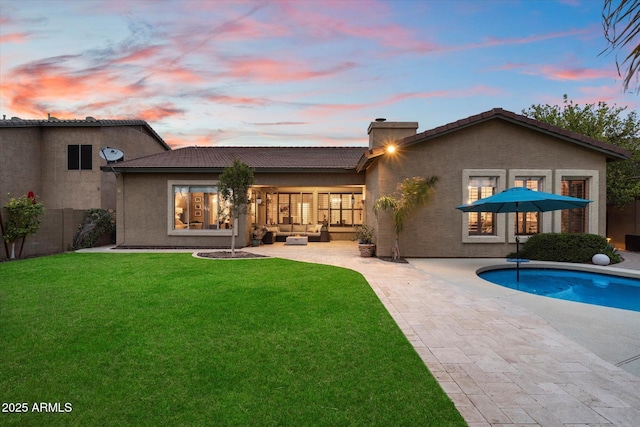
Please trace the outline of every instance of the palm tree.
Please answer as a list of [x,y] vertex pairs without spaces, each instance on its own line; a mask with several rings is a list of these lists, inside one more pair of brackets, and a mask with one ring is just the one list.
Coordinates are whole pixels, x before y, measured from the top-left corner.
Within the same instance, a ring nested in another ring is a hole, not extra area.
[[438,178],[435,175],[427,179],[421,177],[405,178],[398,186],[398,190],[395,196],[385,195],[380,197],[375,203],[373,207],[374,214],[377,216],[380,211],[390,212],[392,214],[395,236],[395,242],[392,254],[393,260],[397,260],[400,256],[399,247],[399,235],[402,231],[406,220],[416,209],[426,204],[430,199]]

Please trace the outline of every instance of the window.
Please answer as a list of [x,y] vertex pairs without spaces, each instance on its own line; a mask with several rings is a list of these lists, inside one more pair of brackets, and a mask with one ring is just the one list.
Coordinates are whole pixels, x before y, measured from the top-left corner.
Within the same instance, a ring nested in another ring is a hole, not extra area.
[[[586,208],[577,208],[575,209],[561,210],[561,233],[585,233],[587,229],[587,219],[588,212]],[[588,193],[587,180],[583,179],[563,179],[561,185],[562,191],[561,195],[586,199]]]
[[67,145],[68,170],[92,170],[92,145]]
[[[516,233],[518,235],[531,235],[540,233],[540,220],[541,216],[539,212],[522,212],[517,214]],[[514,187],[524,187],[536,191],[543,191],[542,184],[542,177],[517,177],[514,182]]]
[[219,200],[216,186],[181,186],[173,185],[174,205],[174,230],[186,229],[189,230],[198,230],[207,229],[212,230],[232,228],[232,218],[230,210],[230,205]]
[[269,213],[269,218],[276,217],[278,224],[311,224],[313,221],[312,215],[313,209],[313,193],[278,193],[273,196],[277,201],[276,205],[277,209]]
[[350,227],[354,225],[362,224],[363,220],[363,202],[362,193],[320,193],[318,196],[318,222],[326,222],[332,226],[341,226]]
[[[496,214],[489,212],[470,212],[468,219],[468,235],[496,235]],[[469,177],[468,192],[469,198],[468,202],[472,203],[480,199],[492,196],[496,192],[497,184],[497,177]]]

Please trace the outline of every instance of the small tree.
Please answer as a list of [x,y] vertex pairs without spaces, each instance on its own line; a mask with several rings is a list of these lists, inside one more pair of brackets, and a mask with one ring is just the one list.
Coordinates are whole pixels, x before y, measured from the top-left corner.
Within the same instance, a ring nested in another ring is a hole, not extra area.
[[29,235],[35,234],[39,228],[41,221],[39,217],[44,213],[45,209],[42,203],[36,201],[36,197],[31,193],[27,196],[23,196],[18,198],[14,198],[9,194],[9,200],[5,205],[9,213],[9,218],[3,228],[3,240],[11,245],[11,252],[6,254],[9,259],[16,259],[15,252],[15,244],[18,239],[22,239],[20,248],[18,258],[22,257],[25,239]]
[[392,251],[392,256],[393,260],[397,260],[400,256],[399,245],[399,235],[403,230],[404,224],[407,218],[418,208],[426,204],[430,199],[438,178],[435,175],[427,179],[421,177],[405,178],[398,186],[398,190],[395,196],[385,195],[380,197],[374,204],[373,209],[376,217],[380,211],[386,211],[392,214],[395,237],[394,247]]
[[234,159],[233,166],[225,168],[223,172],[220,176],[218,184],[221,198],[225,201],[231,204],[231,213],[233,218],[232,231],[232,242],[231,244],[232,256],[235,256],[235,233],[233,228],[238,222],[240,215],[246,213],[249,200],[248,192],[250,188],[254,183],[254,176],[253,171],[249,166],[238,159]]

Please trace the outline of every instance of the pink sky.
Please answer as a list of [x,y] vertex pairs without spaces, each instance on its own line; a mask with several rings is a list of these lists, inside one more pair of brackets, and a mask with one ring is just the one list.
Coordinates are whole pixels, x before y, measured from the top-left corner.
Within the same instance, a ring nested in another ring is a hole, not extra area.
[[561,104],[563,93],[578,104],[602,101],[636,110],[639,96],[623,92],[613,55],[598,55],[606,47],[601,24],[601,1],[562,1],[262,1],[158,0],[116,1],[0,0],[0,111],[9,118],[44,119],[48,114],[60,118],[144,119],[171,145],[366,145],[368,123],[379,116],[395,121],[419,121],[421,131],[498,107],[519,113],[533,104]]

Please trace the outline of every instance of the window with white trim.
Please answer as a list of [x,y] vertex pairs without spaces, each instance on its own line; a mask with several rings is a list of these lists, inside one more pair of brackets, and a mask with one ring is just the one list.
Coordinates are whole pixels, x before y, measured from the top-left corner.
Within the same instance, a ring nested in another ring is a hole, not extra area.
[[[496,222],[496,214],[491,212],[470,212],[468,219],[468,233],[470,236],[493,235],[497,235]],[[468,188],[468,203],[472,203],[478,200],[495,195],[497,188],[498,177],[469,177]]]
[[232,229],[232,217],[229,204],[220,200],[216,186],[200,185],[173,185],[173,192],[174,217],[173,230],[207,230]]

